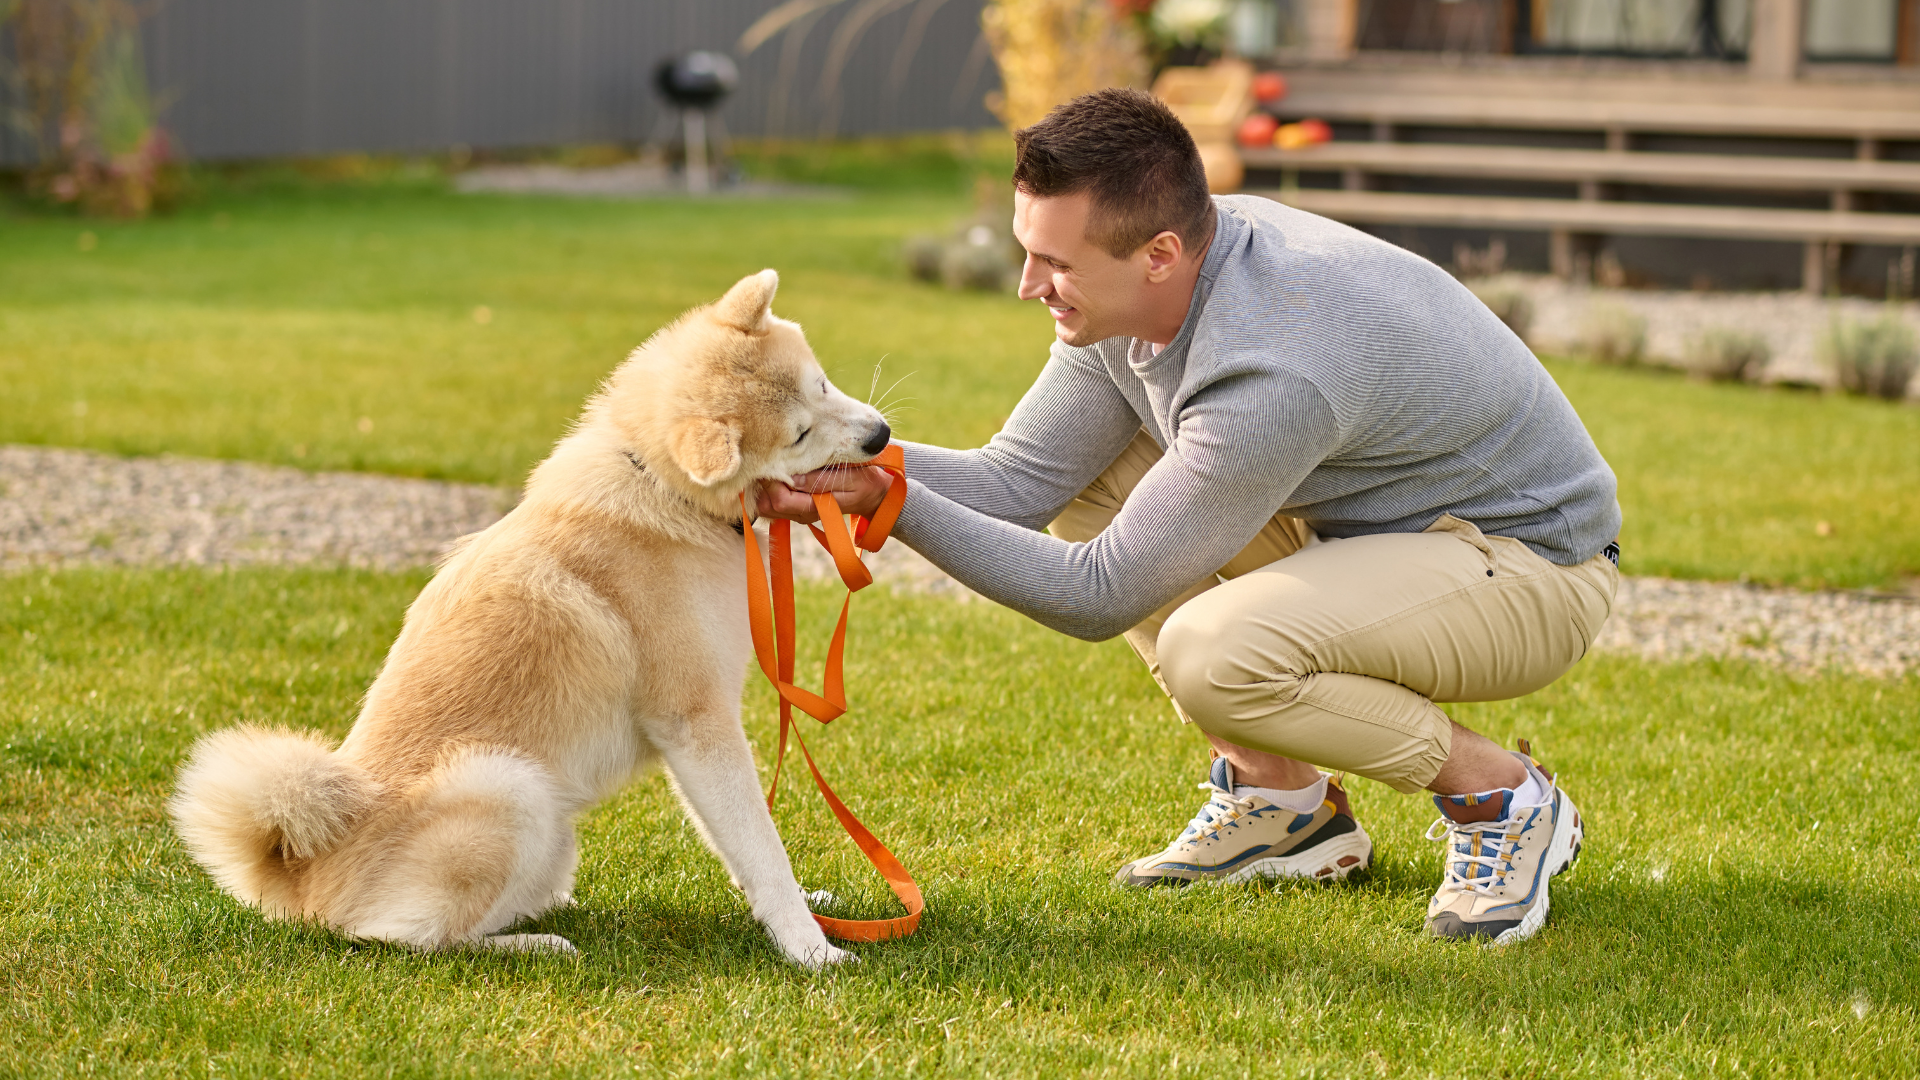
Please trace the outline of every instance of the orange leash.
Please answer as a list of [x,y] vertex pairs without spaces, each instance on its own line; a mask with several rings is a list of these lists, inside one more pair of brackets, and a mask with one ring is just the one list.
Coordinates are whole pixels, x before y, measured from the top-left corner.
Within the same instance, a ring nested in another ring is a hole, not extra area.
[[[920,888],[898,859],[859,821],[830,788],[800,736],[792,711],[795,706],[825,725],[848,711],[843,682],[844,645],[851,594],[871,584],[873,578],[855,550],[879,551],[891,533],[907,494],[901,448],[890,446],[869,463],[892,473],[893,483],[871,520],[858,516],[851,537],[837,501],[831,493],[813,494],[823,528],[808,526],[818,541],[830,552],[848,593],[830,642],[820,695],[795,685],[795,614],[790,522],[779,518],[769,525],[771,582],[762,576],[758,542],[752,527],[743,528],[746,549],[750,626],[757,662],[780,696],[779,746],[773,781],[767,797],[769,810],[774,806],[790,730],[821,793],[841,825],[886,880],[909,914],[892,919],[850,920],[813,915],[827,935],[841,940],[874,942],[903,937],[915,932],[925,905]],[[747,508],[744,492],[741,496],[744,520]]]

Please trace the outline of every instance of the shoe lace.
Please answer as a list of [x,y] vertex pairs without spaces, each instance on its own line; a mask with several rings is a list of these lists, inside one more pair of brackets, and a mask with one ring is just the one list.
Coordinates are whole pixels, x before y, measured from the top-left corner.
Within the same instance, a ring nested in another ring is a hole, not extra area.
[[1425,838],[1434,842],[1445,841],[1448,847],[1441,889],[1488,894],[1503,884],[1525,824],[1517,813],[1502,821],[1484,822],[1455,822],[1441,815],[1426,831]]
[[1176,844],[1216,831],[1252,809],[1252,797],[1238,797],[1215,786],[1209,782],[1202,782],[1198,787],[1211,793],[1209,800],[1201,807],[1187,827],[1175,840]]

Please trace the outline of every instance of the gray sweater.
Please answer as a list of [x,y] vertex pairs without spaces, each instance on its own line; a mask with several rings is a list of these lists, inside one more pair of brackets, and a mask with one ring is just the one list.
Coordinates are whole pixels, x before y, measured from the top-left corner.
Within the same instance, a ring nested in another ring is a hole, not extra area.
[[[1158,355],[1138,339],[1115,338],[1081,349],[1055,342],[1049,361],[1001,431],[983,448],[965,451],[905,443],[910,492],[894,534],[973,590],[1064,633],[1095,641],[1119,634],[1230,560],[1275,513],[1303,519],[1324,538],[1422,531],[1447,512],[1475,523],[1488,534],[1513,537],[1554,563],[1573,566],[1597,554],[1620,530],[1615,478],[1564,395],[1521,340],[1448,273],[1416,255],[1338,223],[1257,196],[1217,197],[1217,224],[1183,328]],[[1068,543],[1039,531],[1114,460],[1143,425],[1166,453],[1137,486],[1107,530],[1087,543]]]

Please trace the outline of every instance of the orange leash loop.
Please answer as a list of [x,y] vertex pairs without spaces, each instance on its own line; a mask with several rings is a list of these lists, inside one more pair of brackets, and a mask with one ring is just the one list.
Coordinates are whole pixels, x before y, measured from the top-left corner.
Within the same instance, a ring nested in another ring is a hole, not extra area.
[[[871,520],[858,517],[851,537],[836,499],[828,492],[813,495],[823,528],[809,526],[817,541],[830,552],[848,592],[829,646],[820,695],[795,685],[795,621],[790,522],[778,519],[770,523],[770,581],[761,575],[758,543],[753,529],[745,528],[750,625],[756,660],[780,697],[779,745],[772,785],[766,798],[770,810],[776,799],[789,733],[799,745],[816,785],[843,828],[886,880],[909,914],[884,920],[847,920],[813,915],[829,936],[848,941],[876,942],[905,936],[915,931],[925,905],[919,887],[897,858],[859,821],[830,788],[800,736],[791,711],[796,706],[825,725],[847,711],[843,675],[844,642],[852,593],[872,584],[872,576],[855,549],[877,551],[886,542],[906,496],[902,451],[891,445],[870,463],[894,475],[892,485]],[[742,493],[743,521],[748,506]]]

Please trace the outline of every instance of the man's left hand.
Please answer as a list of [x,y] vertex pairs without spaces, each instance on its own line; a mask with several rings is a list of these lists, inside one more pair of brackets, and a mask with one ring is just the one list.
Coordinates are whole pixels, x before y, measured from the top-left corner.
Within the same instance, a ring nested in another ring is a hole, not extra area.
[[792,484],[768,480],[760,485],[756,500],[756,514],[761,517],[783,518],[803,523],[811,523],[820,519],[811,493],[831,491],[844,512],[870,517],[877,509],[890,488],[893,476],[879,467],[851,467],[839,466],[794,476]]

